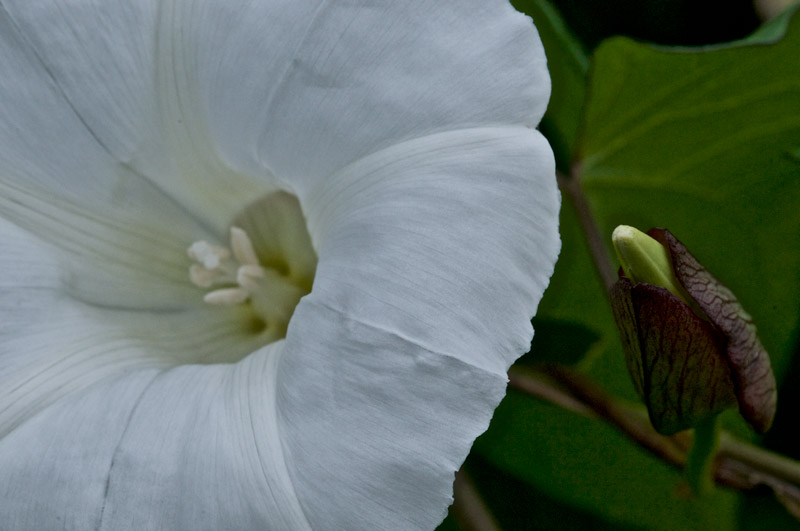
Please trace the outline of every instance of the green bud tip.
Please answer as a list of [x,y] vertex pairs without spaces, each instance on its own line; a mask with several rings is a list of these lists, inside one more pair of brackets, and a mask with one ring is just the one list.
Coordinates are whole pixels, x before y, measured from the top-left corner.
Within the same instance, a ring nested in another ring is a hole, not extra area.
[[689,303],[676,277],[670,257],[666,248],[660,243],[648,235],[633,227],[625,225],[620,225],[613,231],[612,240],[617,255],[626,277],[633,283],[645,283],[668,290],[685,303]]

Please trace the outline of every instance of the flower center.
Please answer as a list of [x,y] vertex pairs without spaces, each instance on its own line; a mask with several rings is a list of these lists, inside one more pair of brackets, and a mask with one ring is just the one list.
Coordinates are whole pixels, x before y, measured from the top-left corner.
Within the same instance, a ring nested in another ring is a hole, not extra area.
[[203,298],[206,303],[217,306],[246,306],[251,309],[259,324],[257,331],[265,336],[265,343],[284,338],[294,309],[304,295],[310,292],[316,265],[316,259],[297,198],[284,192],[277,192],[249,206],[238,216],[230,230],[228,248],[202,241],[194,242],[186,252],[194,262],[189,269],[189,277],[192,283],[207,290]]

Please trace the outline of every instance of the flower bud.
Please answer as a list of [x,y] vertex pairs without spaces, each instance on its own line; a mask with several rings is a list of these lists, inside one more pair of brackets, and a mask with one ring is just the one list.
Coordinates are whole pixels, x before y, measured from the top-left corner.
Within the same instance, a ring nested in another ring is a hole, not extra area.
[[777,391],[768,355],[758,339],[755,326],[732,293],[707,271],[674,236],[664,229],[651,229],[647,235],[631,227],[621,226],[614,231],[613,242],[622,265],[618,282],[611,289],[612,306],[621,336],[628,368],[637,391],[647,406],[655,430],[667,435],[696,426],[705,419],[737,405],[743,417],[761,434],[770,427],[775,412]]

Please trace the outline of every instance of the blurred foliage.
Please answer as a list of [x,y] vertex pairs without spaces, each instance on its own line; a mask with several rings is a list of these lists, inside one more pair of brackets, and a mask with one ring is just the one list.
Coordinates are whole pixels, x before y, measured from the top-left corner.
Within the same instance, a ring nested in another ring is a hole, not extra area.
[[[569,25],[562,20],[560,11],[544,0],[518,0],[515,6],[533,17],[545,45],[553,82],[553,97],[541,128],[553,145],[560,170],[580,180],[602,233],[607,236],[617,224],[667,227],[734,292],[756,322],[782,386],[775,428],[765,443],[783,451],[798,451],[792,411],[799,402],[800,360],[796,357],[800,312],[800,18],[787,16],[741,41],[756,26],[751,11],[736,2],[716,3],[724,16],[711,24],[687,2],[612,2],[558,1]],[[740,493],[718,488],[710,498],[698,499],[687,493],[681,474],[607,427],[510,390],[486,434],[479,439],[466,465],[503,529],[783,529],[796,524],[768,492]],[[607,301],[572,205],[565,195],[561,216],[562,254],[536,320],[532,351],[521,363],[560,362],[580,369],[618,397],[635,399]],[[615,32],[664,43],[689,44],[738,39],[735,43],[697,49],[659,47],[616,36],[595,47],[598,40]],[[752,437],[733,412],[725,415],[726,427],[745,436]],[[722,20],[733,13],[746,13],[724,28]],[[450,518],[441,529],[457,528]],[[591,60],[584,50],[594,48]]]
[[611,36],[620,35],[666,45],[704,45],[737,40],[751,33],[760,24],[752,0],[605,0],[601,2],[590,0],[553,0],[569,26],[589,48],[593,48],[603,40]]
[[798,320],[800,285],[800,210],[800,160],[797,155],[800,143],[800,17],[794,18],[784,38],[769,44],[744,43],[701,52],[676,52],[642,45],[622,37],[608,40],[596,50],[577,157],[584,189],[603,234],[608,234],[622,222],[647,229],[652,226],[668,227],[716,277],[733,290],[744,307],[754,317],[779,379],[789,364]]
[[571,33],[554,7],[546,1],[534,0],[516,0],[511,2],[518,9],[530,15],[535,22],[546,51],[553,88],[547,112],[540,125],[541,131],[546,135],[552,146],[560,168],[564,169],[574,151],[586,88],[586,78],[589,66],[589,59],[582,45]]
[[[600,518],[595,514],[565,505],[556,498],[550,497],[535,488],[528,483],[498,469],[485,459],[473,454],[466,462],[465,469],[470,475],[483,499],[496,519],[501,529],[515,530],[526,529],[535,529],[539,531],[558,531],[566,529],[576,529],[598,531],[634,531],[639,527],[626,527]],[[454,519],[450,519],[451,526],[439,530],[444,531],[459,529]]]

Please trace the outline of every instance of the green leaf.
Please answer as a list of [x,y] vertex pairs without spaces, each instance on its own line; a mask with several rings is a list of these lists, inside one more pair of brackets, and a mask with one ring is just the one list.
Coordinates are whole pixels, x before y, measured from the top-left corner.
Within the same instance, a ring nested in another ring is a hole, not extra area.
[[515,0],[511,3],[519,10],[531,16],[538,30],[546,52],[552,84],[552,92],[547,111],[540,126],[552,145],[559,167],[567,168],[575,146],[585,92],[586,79],[589,63],[588,57],[582,46],[566,26],[557,10],[546,0]]
[[675,234],[716,277],[735,293],[745,310],[752,315],[779,378],[790,360],[800,307],[800,234],[800,162],[795,155],[800,147],[800,17],[794,17],[788,24],[786,38],[769,44],[749,42],[701,52],[668,51],[617,37],[600,46],[594,59],[580,150],[579,171],[588,200],[605,235],[622,222],[646,229],[652,226],[666,227]]
[[484,459],[473,455],[467,461],[464,466],[474,483],[479,494],[496,520],[500,529],[515,530],[560,531],[567,530],[590,529],[594,531],[632,531],[640,528],[635,526],[625,526],[599,518],[595,515],[561,503],[530,484],[500,470]]
[[580,512],[595,514],[602,519],[619,525],[651,530],[701,529],[734,530],[737,495],[719,488],[708,498],[699,499],[692,496],[680,473],[637,447],[614,429],[594,419],[583,418],[511,391],[498,409],[489,431],[476,443],[476,450],[499,468],[525,481],[550,497],[570,504]]
[[[690,50],[667,50],[616,37],[600,46],[594,59],[574,168],[610,249],[610,235],[614,226],[627,223],[644,230],[652,226],[668,227],[718,279],[731,289],[754,319],[779,380],[789,361],[800,318],[800,234],[800,16],[785,24],[786,36],[778,40],[780,26],[732,46]],[[552,498],[608,520],[649,529],[736,529],[741,495],[720,488],[708,499],[698,500],[684,495],[682,475],[599,421],[581,418],[512,391],[499,409],[488,432],[476,443],[476,451],[502,470],[524,480]],[[635,400],[603,285],[594,269],[574,210],[566,198],[561,217],[562,253],[550,286],[539,308],[540,319],[562,320],[590,331],[597,338],[576,366],[613,394]],[[571,129],[563,114],[552,114],[560,128],[544,129],[549,137]],[[733,415],[724,414],[724,425],[743,429]]]
[[572,365],[579,362],[598,340],[599,336],[592,330],[583,324],[537,316],[533,321],[535,334],[531,344],[531,351],[537,354],[524,356],[516,363],[520,365],[540,364],[545,363]]

